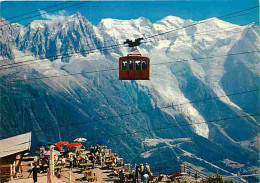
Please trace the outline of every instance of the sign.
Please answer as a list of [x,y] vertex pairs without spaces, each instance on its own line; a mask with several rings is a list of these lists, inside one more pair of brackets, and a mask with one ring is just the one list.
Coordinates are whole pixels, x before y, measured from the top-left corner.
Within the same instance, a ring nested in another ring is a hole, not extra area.
[[11,165],[0,165],[0,179],[1,179],[5,178],[3,179],[10,178],[11,178],[12,173],[11,169]]

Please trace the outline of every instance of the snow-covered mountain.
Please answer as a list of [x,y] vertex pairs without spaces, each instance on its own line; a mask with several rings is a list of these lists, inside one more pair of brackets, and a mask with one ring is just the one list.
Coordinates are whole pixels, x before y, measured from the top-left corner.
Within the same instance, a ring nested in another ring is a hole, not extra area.
[[[150,163],[152,167],[166,167],[180,164],[182,162],[189,162],[201,168],[205,172],[235,173],[239,169],[246,172],[254,172],[259,160],[259,145],[260,125],[258,116],[247,117],[224,120],[219,119],[230,118],[259,113],[259,91],[230,95],[230,94],[259,89],[259,52],[243,54],[235,54],[244,52],[259,51],[260,35],[259,27],[253,24],[242,26],[232,24],[216,18],[209,19],[194,26],[188,26],[197,22],[173,16],[169,16],[154,23],[143,17],[131,20],[103,19],[96,27],[79,13],[63,19],[53,20],[38,20],[25,27],[18,24],[14,24],[0,28],[1,42],[0,46],[1,106],[0,138],[32,130],[35,141],[42,140],[54,141],[63,140],[72,140],[78,137],[85,137],[94,141],[100,138],[109,138],[111,147],[128,161],[140,163],[145,161]],[[151,81],[119,81],[117,70],[119,57],[128,53],[128,47],[112,47],[112,49],[88,52],[83,51],[119,44],[128,39],[143,37],[147,38],[140,48],[141,53],[150,57],[151,61]],[[149,39],[150,36],[174,29],[178,30]],[[4,69],[6,64],[14,64],[11,69]],[[172,126],[176,127],[153,131],[149,129],[157,129]],[[18,62],[24,62],[28,64],[16,67]],[[142,133],[131,133],[142,130]],[[207,123],[200,123],[205,121],[214,121]],[[239,166],[233,166],[235,161]],[[59,57],[54,55],[64,55]],[[110,116],[119,116],[114,118]]]

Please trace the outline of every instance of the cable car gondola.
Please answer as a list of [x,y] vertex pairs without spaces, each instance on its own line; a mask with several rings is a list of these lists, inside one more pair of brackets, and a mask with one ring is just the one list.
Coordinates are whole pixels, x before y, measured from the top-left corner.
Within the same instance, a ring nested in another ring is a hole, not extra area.
[[150,78],[150,60],[148,57],[142,56],[136,47],[137,46],[141,44],[140,42],[142,39],[143,38],[138,38],[133,42],[127,39],[125,43],[129,45],[128,46],[132,48],[132,50],[127,56],[119,58],[119,80],[149,80]]

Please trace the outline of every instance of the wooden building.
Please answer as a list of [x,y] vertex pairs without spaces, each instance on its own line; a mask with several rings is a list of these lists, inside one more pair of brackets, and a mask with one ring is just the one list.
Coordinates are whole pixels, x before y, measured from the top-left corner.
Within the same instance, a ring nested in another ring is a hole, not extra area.
[[21,161],[25,153],[30,151],[31,145],[31,132],[27,133],[11,137],[3,139],[0,140],[0,179],[1,181],[15,177],[20,170]]

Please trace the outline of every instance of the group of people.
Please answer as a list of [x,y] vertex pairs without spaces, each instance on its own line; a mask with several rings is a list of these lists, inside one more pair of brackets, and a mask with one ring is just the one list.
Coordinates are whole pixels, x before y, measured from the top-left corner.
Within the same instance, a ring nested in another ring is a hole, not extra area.
[[[102,168],[107,168],[112,169],[116,167],[122,167],[116,170],[115,172],[121,182],[126,182],[126,180],[133,180],[134,183],[139,182],[140,179],[143,182],[148,182],[153,175],[151,172],[150,167],[147,163],[145,164],[135,165],[131,171],[131,164],[124,164],[123,158],[120,158],[116,153],[112,153],[111,150],[106,147],[108,146],[97,144],[94,146],[90,146],[88,151],[82,146],[79,148],[72,149],[68,148],[64,148],[60,150],[59,155],[55,155],[54,158],[55,172],[58,179],[61,173],[61,169],[66,168],[72,169],[73,168],[81,168],[82,170],[82,165],[87,164],[91,166],[86,167],[92,169],[96,166],[100,166]],[[37,181],[37,172],[42,173],[46,172],[49,165],[49,156],[45,154],[48,153],[43,145],[39,151],[39,153],[32,169],[33,176]]]
[[[127,182],[127,179],[133,180],[134,183],[136,183],[140,181],[143,182],[148,182],[154,178],[154,177],[150,169],[150,167],[147,162],[145,165],[141,163],[140,165],[135,164],[135,166],[131,172],[130,164],[125,164],[123,169],[120,170],[118,175],[119,177],[120,182]],[[126,176],[125,172],[129,172],[128,176]]]
[[93,147],[92,145],[90,148],[90,154],[92,158],[93,156],[94,162],[95,164],[99,164],[102,167],[108,166],[113,167],[118,166],[122,166],[124,165],[123,160],[122,158],[119,158],[117,154],[111,152],[111,149],[107,149],[107,146],[103,146],[98,144],[97,145]]
[[132,175],[133,173],[133,181],[134,183],[138,182],[138,181],[140,178],[142,182],[149,182],[149,181],[153,176],[152,172],[151,172],[149,164],[147,162],[144,166],[142,163],[140,165],[136,165],[135,163],[135,170],[134,168]]
[[[113,173],[115,175],[119,178],[120,182],[127,182],[127,180],[133,180],[134,183],[142,181],[143,182],[149,182],[150,178],[153,177],[150,167],[148,163],[137,165],[135,165],[131,171],[131,165],[129,164],[125,164],[122,157],[121,159],[116,153],[112,153],[110,149],[109,148],[108,150],[106,146],[99,145],[97,144],[96,146],[92,146],[89,148],[90,152],[90,155],[96,157],[93,159],[95,159],[94,163],[101,166],[101,167],[105,167],[113,169],[115,169]],[[116,169],[117,167],[121,169]]]

